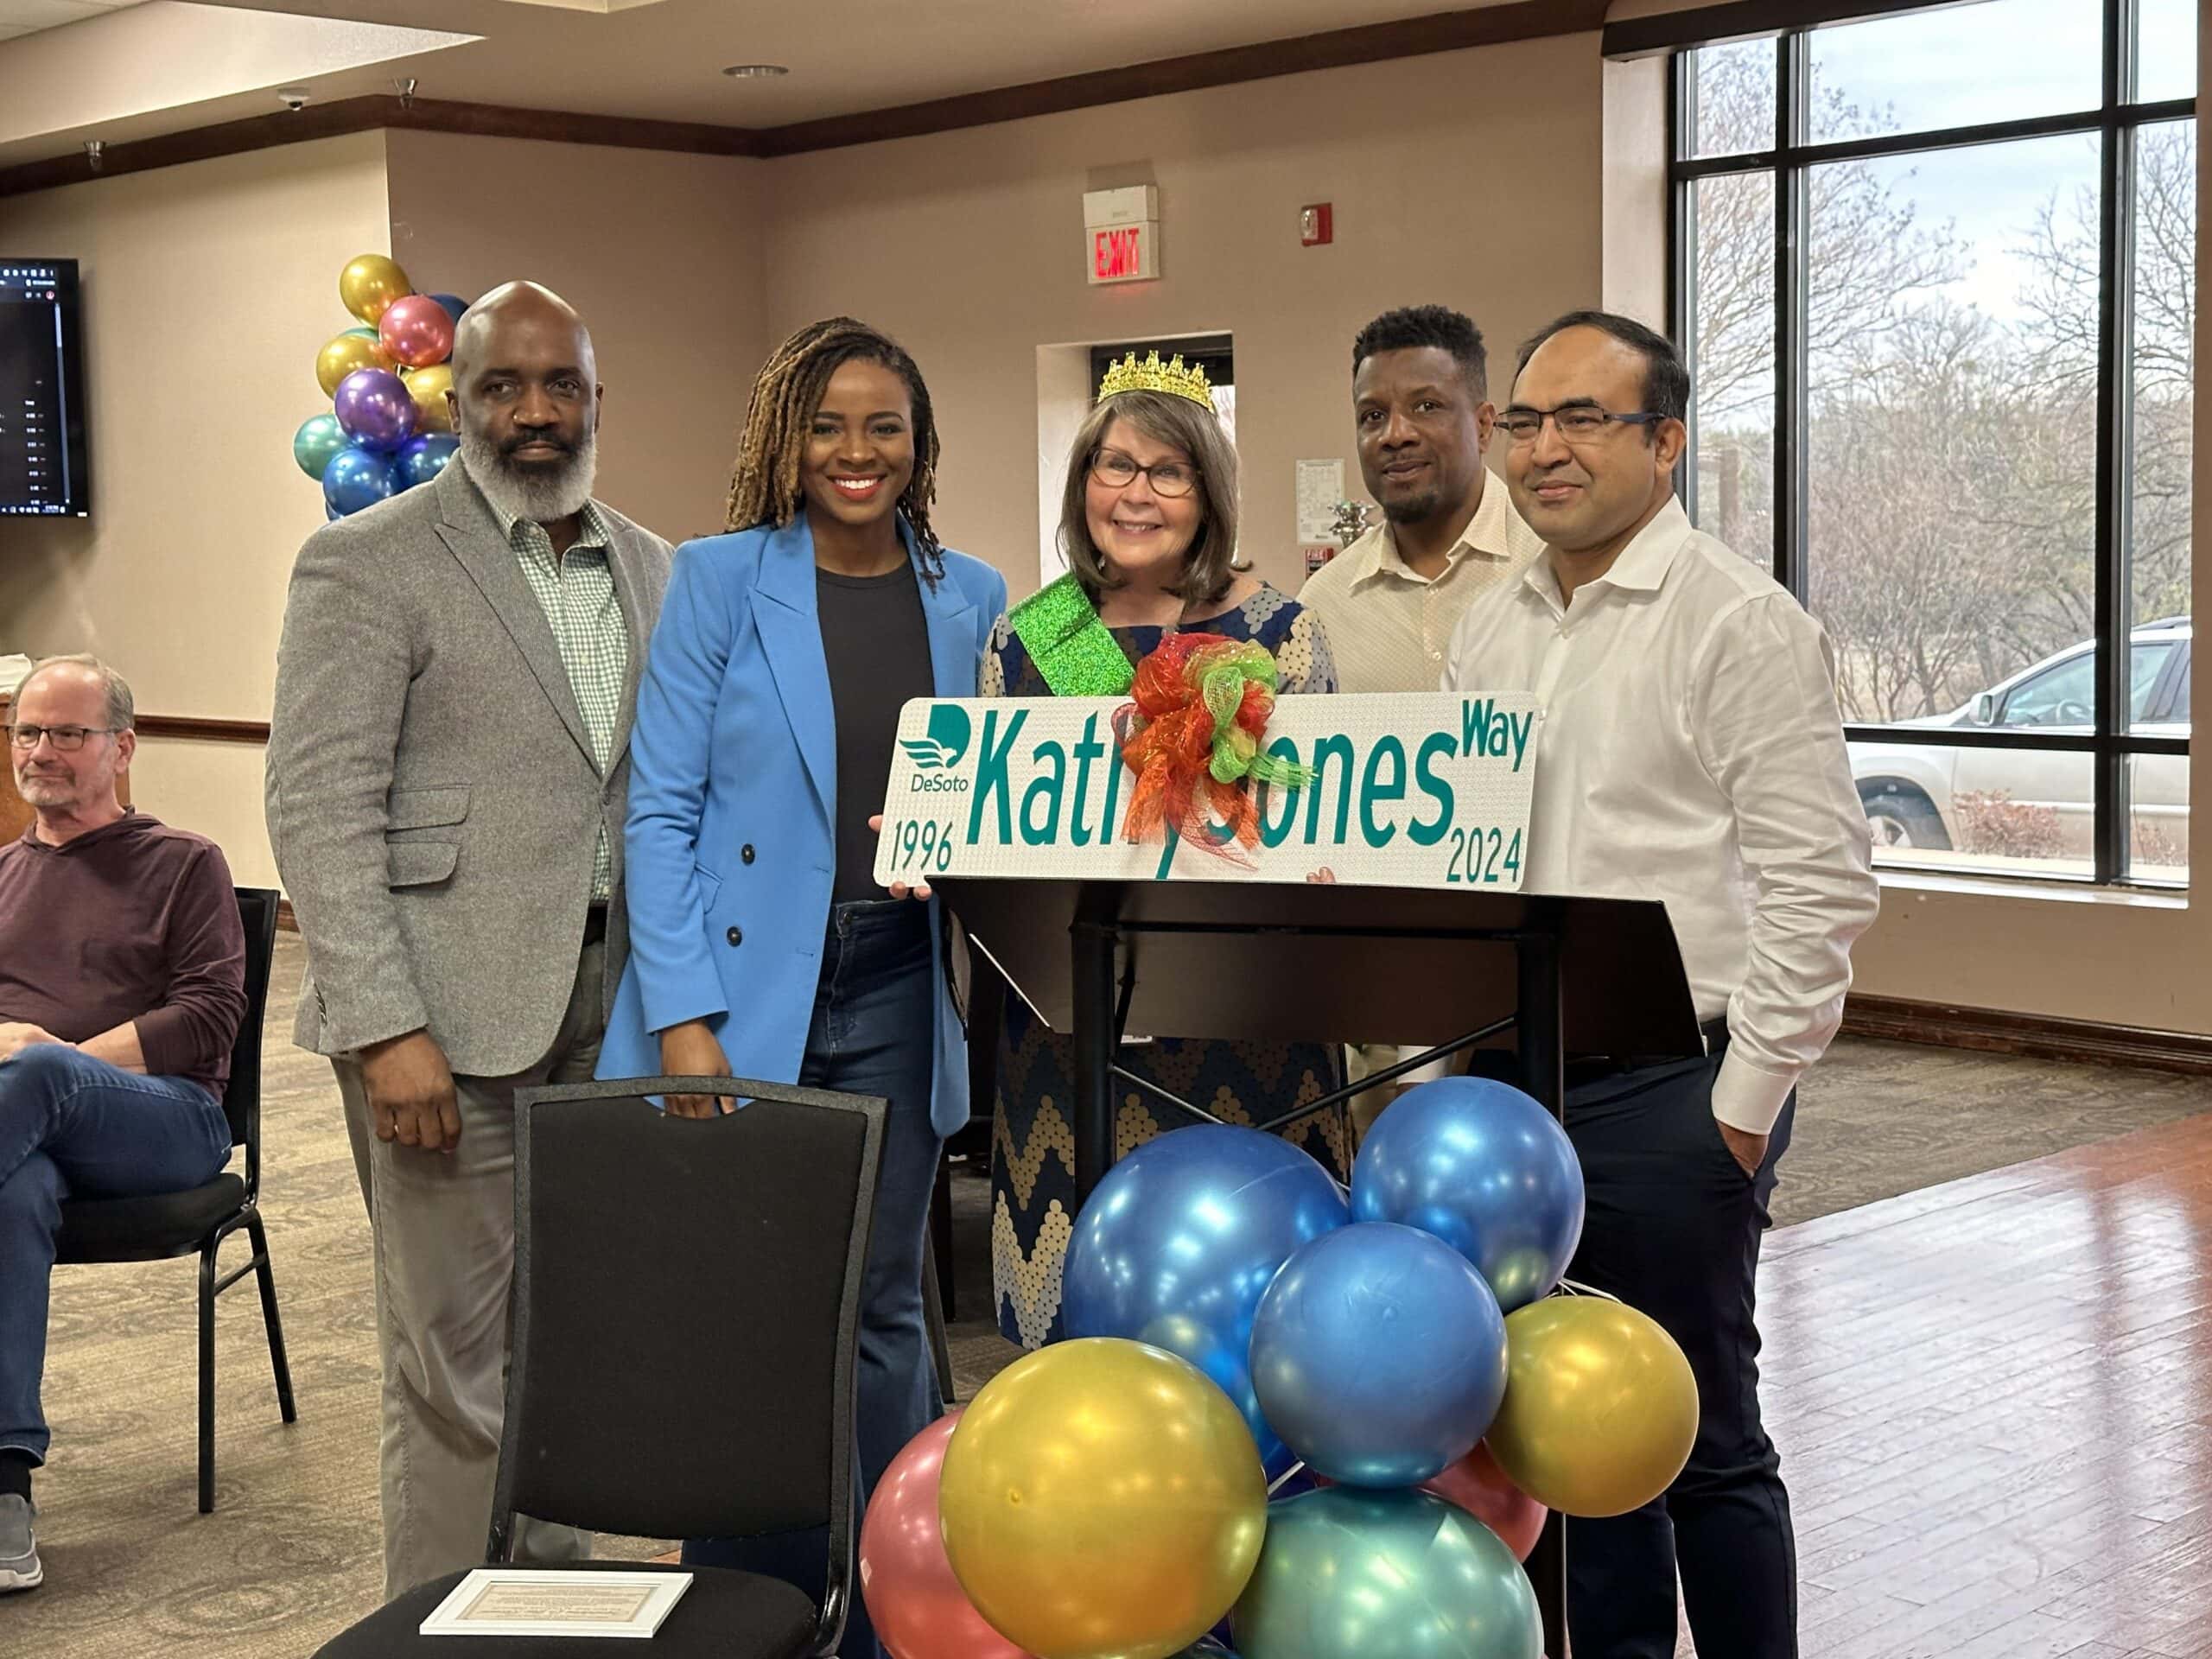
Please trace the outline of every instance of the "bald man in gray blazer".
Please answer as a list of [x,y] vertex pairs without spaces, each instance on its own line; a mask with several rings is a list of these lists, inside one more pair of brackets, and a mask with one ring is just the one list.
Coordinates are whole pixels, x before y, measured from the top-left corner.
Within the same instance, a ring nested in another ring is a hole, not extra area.
[[[670,545],[591,497],[601,391],[589,335],[572,309],[542,287],[514,283],[484,297],[461,319],[452,358],[460,452],[436,480],[316,531],[299,555],[288,594],[267,761],[265,805],[275,855],[308,950],[296,1042],[333,1058],[373,1231],[383,1381],[381,1441],[386,1595],[483,1560],[503,1412],[512,1235],[513,1092],[518,1086],[590,1078],[625,950],[621,877],[629,730],[638,680],[670,569]],[[523,1559],[559,1560],[585,1554],[588,1539],[533,1522],[518,1529]]]

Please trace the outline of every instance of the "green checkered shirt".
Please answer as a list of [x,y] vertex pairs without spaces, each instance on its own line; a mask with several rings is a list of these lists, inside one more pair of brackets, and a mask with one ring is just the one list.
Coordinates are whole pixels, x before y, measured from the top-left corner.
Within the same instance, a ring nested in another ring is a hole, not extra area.
[[[486,497],[552,631],[591,742],[594,758],[603,777],[609,765],[628,664],[627,629],[611,575],[609,527],[594,503],[587,500],[579,515],[579,537],[563,556],[556,560],[550,535],[540,524],[511,517]],[[592,896],[604,901],[612,897],[611,851],[603,821],[595,849]]]

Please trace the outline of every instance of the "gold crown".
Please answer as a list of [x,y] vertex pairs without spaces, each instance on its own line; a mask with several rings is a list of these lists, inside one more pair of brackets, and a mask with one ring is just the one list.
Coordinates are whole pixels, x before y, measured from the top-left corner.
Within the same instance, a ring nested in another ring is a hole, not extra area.
[[1164,365],[1157,351],[1152,351],[1140,365],[1134,351],[1109,369],[1099,387],[1098,402],[1127,391],[1148,391],[1185,397],[1212,411],[1210,382],[1203,367],[1196,365],[1186,365],[1179,353]]

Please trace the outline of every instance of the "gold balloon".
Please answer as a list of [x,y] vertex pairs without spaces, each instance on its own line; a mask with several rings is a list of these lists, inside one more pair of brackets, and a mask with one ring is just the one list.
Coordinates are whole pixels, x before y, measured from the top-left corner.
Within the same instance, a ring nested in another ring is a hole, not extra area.
[[417,432],[452,433],[454,425],[445,395],[452,385],[450,365],[442,364],[425,367],[403,371],[402,378],[418,410]]
[[944,1455],[939,1500],[944,1544],[956,1576],[977,1611],[1006,1637],[1040,1659],[1163,1659],[1185,1649],[1218,1621],[1243,1591],[1256,1564],[1266,1526],[1266,1477],[1251,1433],[1230,1398],[1189,1362],[1150,1345],[1110,1338],[1065,1341],[1028,1355],[994,1377],[967,1409]]
[[1601,1517],[1623,1514],[1655,1498],[1666,1490],[1687,1462],[1698,1428],[1699,1406],[1695,1379],[1680,1347],[1656,1321],[1622,1303],[1592,1296],[1556,1296],[1529,1304],[1506,1317],[1510,1376],[1504,1402],[1484,1440],[1513,1484],[1535,1500],[1571,1516]]
[[365,254],[349,261],[340,276],[340,296],[347,311],[373,327],[392,302],[413,292],[406,274],[394,261],[382,255]]
[[340,383],[350,373],[370,368],[393,369],[395,364],[375,340],[352,334],[342,334],[328,340],[317,354],[316,378],[325,395],[334,395]]

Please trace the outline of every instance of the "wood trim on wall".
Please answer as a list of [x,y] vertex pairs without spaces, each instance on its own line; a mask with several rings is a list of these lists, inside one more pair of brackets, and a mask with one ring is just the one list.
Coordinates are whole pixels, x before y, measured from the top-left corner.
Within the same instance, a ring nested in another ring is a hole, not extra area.
[[2079,1063],[2141,1067],[2194,1075],[2212,1075],[2212,1037],[2090,1021],[1852,994],[1847,999],[1842,1030],[1848,1036]]
[[277,908],[276,925],[279,931],[296,934],[299,931],[293,908],[289,899],[280,897]]
[[1605,58],[1620,60],[1651,55],[1684,47],[1774,35],[1788,29],[1859,21],[1901,11],[1929,10],[1961,0],[1731,0],[1727,3],[1606,23],[1601,49]]
[[270,733],[270,722],[184,716],[143,715],[136,716],[133,726],[141,737],[194,740],[241,744],[266,745]]
[[709,124],[630,118],[382,95],[364,96],[105,146],[98,173],[79,153],[0,168],[1,197],[364,131],[395,129],[737,156],[765,155],[761,135],[752,130]]
[[1509,3],[1434,14],[1010,86],[912,105],[759,129],[586,114],[372,94],[105,146],[99,173],[79,152],[0,168],[0,197],[363,131],[397,129],[743,157],[779,156],[971,127],[1291,74],[1598,29],[1602,26],[1608,0],[1513,0]]

